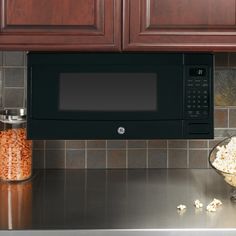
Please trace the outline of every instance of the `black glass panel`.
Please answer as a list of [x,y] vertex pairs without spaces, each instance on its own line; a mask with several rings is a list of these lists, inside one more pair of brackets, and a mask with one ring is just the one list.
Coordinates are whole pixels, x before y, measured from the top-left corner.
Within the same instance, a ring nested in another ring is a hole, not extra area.
[[157,110],[157,73],[61,73],[59,80],[59,110],[85,111],[153,111]]

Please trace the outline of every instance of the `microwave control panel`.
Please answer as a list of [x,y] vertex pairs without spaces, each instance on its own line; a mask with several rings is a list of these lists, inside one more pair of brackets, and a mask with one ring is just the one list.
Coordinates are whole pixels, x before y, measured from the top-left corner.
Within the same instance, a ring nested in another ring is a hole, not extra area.
[[210,104],[209,100],[210,92],[210,85],[211,87],[209,72],[207,67],[205,66],[188,66],[187,69],[185,76],[185,102],[184,100],[185,107],[184,111],[185,115],[186,118],[191,119],[201,119],[208,118],[209,114],[209,108]]

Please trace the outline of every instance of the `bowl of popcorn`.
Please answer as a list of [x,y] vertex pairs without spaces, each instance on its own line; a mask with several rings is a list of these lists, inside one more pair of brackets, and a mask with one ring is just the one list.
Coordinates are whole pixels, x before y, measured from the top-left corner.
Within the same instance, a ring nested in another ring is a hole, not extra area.
[[209,155],[209,162],[211,167],[219,174],[223,177],[226,183],[233,187],[231,193],[231,200],[236,201],[236,136],[232,136],[232,137],[227,138],[217,144],[211,151]]

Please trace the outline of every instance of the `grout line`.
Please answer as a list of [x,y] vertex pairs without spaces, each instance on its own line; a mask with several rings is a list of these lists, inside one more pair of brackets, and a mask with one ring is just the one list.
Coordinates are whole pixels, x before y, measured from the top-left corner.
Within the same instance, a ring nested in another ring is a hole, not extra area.
[[64,166],[65,170],[67,168],[67,164],[66,151],[67,147],[66,143],[67,143],[65,139],[64,141],[64,162],[65,162]]
[[24,90],[26,88],[24,86],[20,86],[18,87],[14,86],[14,87],[5,86],[4,89],[19,89]]
[[14,65],[16,66],[12,65],[13,66],[2,65],[4,66],[0,66],[4,69],[24,69],[28,66],[22,65],[24,66]]
[[128,140],[126,140],[126,170],[128,167]]
[[167,149],[166,147],[167,151],[167,168],[169,168],[169,140],[167,140]]
[[44,158],[43,156],[44,160],[44,169],[46,169],[46,142],[44,139],[43,143],[44,149],[43,148],[44,152]]
[[215,130],[236,130],[236,128],[229,128],[225,127],[227,128],[215,128]]
[[87,145],[87,140],[85,140],[85,169],[87,169],[87,150],[88,152]]
[[105,155],[105,167],[107,170],[108,166],[108,153],[107,144],[107,140],[105,140],[105,152],[106,150]]
[[189,168],[189,149],[190,151],[189,146],[189,140],[187,140],[187,168]]
[[228,115],[227,120],[227,126],[229,129],[229,113],[230,109],[228,107],[227,110],[227,117]]
[[209,152],[210,146],[210,141],[208,139],[207,145],[208,149],[207,156],[207,168],[211,167],[209,165],[208,158],[210,151]]
[[215,105],[214,108],[217,109],[222,109],[222,110],[230,108],[235,109],[236,107],[236,105]]
[[[206,147],[195,147],[191,148],[188,149],[192,150],[205,150],[208,148]],[[186,150],[189,148],[187,147],[183,148],[169,148],[169,150]],[[168,149],[163,147],[161,148],[147,148],[150,150],[166,150]],[[127,149],[125,148],[108,148],[107,150],[123,150],[123,151]],[[69,148],[66,150],[85,150],[87,149],[85,148]],[[47,148],[47,150],[64,150],[64,148]],[[147,150],[144,148],[130,148],[130,150]],[[101,149],[97,148],[91,149],[92,148],[86,150],[106,150],[105,149],[106,148]],[[34,150],[44,150],[41,148],[34,148]],[[220,140],[223,138],[219,137],[217,137],[215,138]]]
[[149,153],[148,140],[146,140],[146,168],[149,168]]

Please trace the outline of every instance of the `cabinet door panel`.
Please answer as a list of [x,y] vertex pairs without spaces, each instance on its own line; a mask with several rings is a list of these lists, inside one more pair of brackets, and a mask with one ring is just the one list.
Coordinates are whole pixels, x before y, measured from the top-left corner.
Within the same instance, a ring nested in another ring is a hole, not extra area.
[[89,51],[93,50],[106,51],[120,50],[121,44],[120,32],[121,24],[121,0],[34,0],[1,0],[1,24],[0,47],[4,49],[35,50],[74,50]]
[[123,35],[124,49],[129,50],[172,51],[231,51],[236,49],[236,10],[235,0],[148,0],[127,0],[124,4],[124,22]]
[[157,0],[155,1],[150,1],[150,6],[148,6],[147,11],[150,11],[150,25],[172,27],[174,28],[176,26],[203,27],[221,25],[235,25],[235,0],[198,0],[167,0],[163,1]]
[[59,26],[64,25],[68,26],[73,25],[94,25],[96,18],[96,1],[90,0],[86,0],[86,2],[83,0],[69,0],[65,1],[61,0],[20,0],[9,0],[5,2],[5,6],[6,20],[5,27],[19,26],[23,27],[28,25],[35,26],[53,26],[57,25]]

